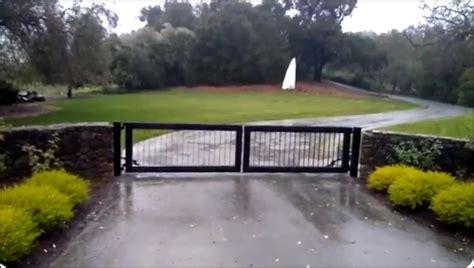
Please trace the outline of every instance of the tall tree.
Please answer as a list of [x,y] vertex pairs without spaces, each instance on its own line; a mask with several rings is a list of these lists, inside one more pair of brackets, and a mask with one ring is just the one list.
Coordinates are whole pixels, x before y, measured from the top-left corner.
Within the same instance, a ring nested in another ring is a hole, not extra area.
[[[382,79],[385,79],[390,90],[395,93],[398,92],[405,94],[416,94],[417,81],[421,73],[421,65],[419,59],[419,54],[415,48],[411,45],[404,36],[403,33],[396,30],[394,30],[388,33],[382,34],[376,37],[378,49],[384,52],[387,56],[387,65],[380,74],[383,75]],[[418,40],[421,36],[414,37]]]
[[425,18],[429,25],[443,29],[445,36],[453,40],[474,40],[474,5],[472,1],[468,0],[452,0],[446,4],[437,5],[433,7],[425,3],[424,9],[430,13]]
[[191,81],[192,70],[189,64],[191,54],[195,39],[194,33],[185,28],[175,28],[169,24],[165,24],[163,29],[159,32],[151,28],[146,27],[135,32],[121,36],[118,40],[113,40],[111,45],[113,56],[111,67],[115,82],[121,86],[130,89],[157,89],[166,86],[186,84]]
[[472,52],[474,49],[474,42],[473,38],[474,32],[474,5],[468,0],[450,0],[448,3],[434,6],[425,5],[424,9],[429,13],[426,17],[427,23],[418,27],[410,27],[404,33],[408,41],[417,49],[420,56],[419,60],[422,66],[422,71],[420,77],[417,82],[417,94],[426,98],[432,98],[445,101],[454,102],[458,99],[458,92],[456,92],[461,76],[466,69],[474,66],[474,56]]
[[187,1],[178,1],[166,1],[164,5],[164,11],[159,5],[155,6],[152,6],[142,9],[141,12],[140,20],[146,22],[148,27],[151,27],[158,31],[159,31],[163,28],[165,23],[170,23],[174,27],[184,27],[190,29],[194,29],[195,18],[196,20],[193,10],[193,6]]
[[266,81],[274,81],[281,78],[284,74],[285,65],[289,62],[288,46],[284,32],[280,25],[280,18],[264,6],[253,6],[248,3],[229,1],[219,2],[218,8],[212,9],[206,15],[201,17],[195,30],[198,41],[194,50],[193,65],[199,72],[199,79],[200,83],[219,84],[230,83],[237,84],[256,83]]
[[320,19],[329,17],[333,18],[336,22],[340,24],[344,18],[350,15],[356,6],[357,0],[283,0],[286,9],[296,9],[301,17],[307,22],[311,22],[316,21]]
[[70,53],[71,77],[73,85],[77,86],[85,84],[103,84],[107,82],[109,78],[108,69],[108,63],[106,59],[106,51],[103,43],[107,33],[98,17],[94,14],[92,10],[88,10],[81,14],[80,14],[71,21],[70,30],[71,28]]
[[45,12],[54,7],[57,6],[57,0],[52,0],[48,1],[42,0],[17,0],[13,1],[0,1],[0,35],[5,35],[9,38],[13,39],[22,43],[27,43],[31,37],[42,32],[44,29]]
[[299,59],[304,62],[304,66],[313,72],[312,76],[315,81],[322,81],[322,73],[325,66],[337,53],[339,45],[343,35],[340,24],[346,16],[350,15],[355,7],[357,0],[284,0],[285,7],[288,9],[294,9],[299,12],[293,17],[289,32],[291,42],[294,53],[297,53]]
[[106,35],[106,25],[112,27],[116,26],[117,19],[116,15],[109,11],[102,5],[95,5],[85,8],[76,3],[71,8],[63,10],[59,9],[57,5],[46,8],[44,20],[44,33],[33,38],[32,39],[27,49],[30,60],[33,65],[43,78],[44,83],[66,83],[68,88],[67,96],[72,98],[72,91],[74,87],[90,82],[95,83],[104,78],[107,68],[107,64],[103,62],[105,52],[102,46],[102,43]]
[[63,83],[66,79],[66,73],[65,71],[68,65],[66,59],[67,55],[68,37],[65,22],[56,8],[56,7],[52,8],[48,8],[45,13],[44,24],[44,30],[42,34],[31,38],[27,45],[26,49],[30,62],[39,74],[43,82],[48,84]]

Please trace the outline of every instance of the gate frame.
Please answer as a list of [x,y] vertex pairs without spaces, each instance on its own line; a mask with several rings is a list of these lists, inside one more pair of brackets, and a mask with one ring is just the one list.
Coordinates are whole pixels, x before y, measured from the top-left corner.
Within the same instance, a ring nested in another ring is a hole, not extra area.
[[[358,177],[361,139],[361,128],[357,127],[306,126],[298,126],[234,125],[192,124],[143,123],[129,122],[130,123],[113,122],[113,164],[114,176],[120,176],[124,167],[126,172],[238,172],[242,173],[253,172],[290,172],[321,173],[325,172],[338,173],[348,173],[353,177]],[[159,167],[133,166],[133,129],[149,129],[182,130],[236,131],[235,156],[235,163],[231,166],[165,166]],[[341,167],[267,167],[249,166],[250,154],[251,132],[275,132],[273,131],[283,132],[306,133],[336,133],[343,134],[342,157],[342,163]],[[125,165],[122,167],[122,146],[121,148],[122,137],[121,132],[125,128]]]
[[[263,172],[274,173],[346,173],[351,170],[350,176],[357,177],[357,171],[353,171],[358,167],[359,154],[350,152],[354,150],[359,150],[360,144],[360,135],[357,137],[351,134],[360,133],[360,128],[344,127],[318,126],[279,126],[257,125],[253,125],[251,126],[244,126],[244,139],[243,162],[243,172],[254,172],[259,173]],[[273,166],[250,166],[250,155],[251,133],[253,132],[280,132],[303,133],[330,133],[343,134],[342,155],[342,163],[341,167],[295,167],[287,166],[283,167]],[[351,135],[352,137],[352,149],[351,146]]]
[[[123,127],[125,128],[125,171],[128,172],[241,172],[242,136],[242,126],[236,125],[219,125],[197,124],[178,124],[156,123],[123,123]],[[133,166],[133,129],[174,130],[182,131],[183,130],[196,130],[219,131],[226,131],[235,132],[236,141],[235,148],[235,161],[233,165],[226,166],[222,165],[216,166]]]

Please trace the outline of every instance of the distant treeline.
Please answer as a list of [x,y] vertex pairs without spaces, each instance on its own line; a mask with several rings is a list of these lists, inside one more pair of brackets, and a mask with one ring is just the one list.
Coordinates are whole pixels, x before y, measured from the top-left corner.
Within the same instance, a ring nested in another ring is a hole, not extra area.
[[56,0],[18,0],[0,2],[0,73],[4,79],[20,83],[39,81],[48,84],[68,84],[70,96],[73,88],[85,85],[117,85],[128,90],[141,89],[157,89],[169,86],[207,84],[214,85],[280,82],[291,57],[297,57],[297,80],[320,80],[327,78],[375,90],[396,92],[456,103],[474,105],[474,48],[473,33],[474,9],[469,0],[452,0],[448,4],[425,8],[428,14],[425,25],[379,35],[372,33],[342,33],[340,22],[354,11],[357,0],[264,0],[258,5],[236,0],[215,0],[193,5],[187,1],[168,1],[162,6],[152,6],[142,9],[140,18],[147,26],[134,32],[118,36],[109,32],[117,23],[117,16],[102,6],[62,8]]

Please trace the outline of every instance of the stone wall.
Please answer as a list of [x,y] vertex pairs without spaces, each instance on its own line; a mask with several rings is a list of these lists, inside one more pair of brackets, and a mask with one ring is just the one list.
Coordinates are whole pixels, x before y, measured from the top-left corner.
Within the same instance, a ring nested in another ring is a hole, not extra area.
[[463,178],[474,178],[474,151],[472,146],[468,146],[469,141],[465,140],[445,138],[432,136],[407,134],[383,131],[364,131],[362,139],[360,166],[360,174],[362,178],[367,177],[369,173],[379,166],[389,164],[388,156],[393,153],[393,147],[398,145],[402,142],[412,141],[415,145],[421,142],[437,142],[442,145],[441,154],[436,161],[441,170]]
[[112,125],[104,123],[95,123],[93,124],[68,124],[15,128],[3,133],[4,140],[0,142],[0,154],[7,153],[7,170],[0,176],[0,184],[9,184],[31,174],[31,168],[29,165],[28,156],[22,149],[23,145],[28,144],[44,150],[48,146],[48,142],[56,132],[59,138],[58,149],[55,154],[56,158],[60,160],[66,170],[94,181],[105,180],[113,175],[113,129]]

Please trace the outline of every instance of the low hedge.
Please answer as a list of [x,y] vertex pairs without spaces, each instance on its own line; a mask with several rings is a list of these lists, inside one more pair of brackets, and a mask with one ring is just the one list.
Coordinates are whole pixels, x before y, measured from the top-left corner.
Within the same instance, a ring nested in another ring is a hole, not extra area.
[[31,214],[33,221],[37,223],[40,230],[48,231],[58,226],[71,219],[73,215],[73,205],[68,196],[64,195],[54,188],[50,186],[34,186],[32,185],[22,184],[16,186],[4,189],[0,191],[0,205],[6,205],[22,209]]
[[22,209],[9,206],[0,206],[0,263],[12,262],[30,252],[34,246],[34,241],[40,234],[40,232],[32,218],[31,215]]
[[24,255],[29,253],[34,245],[35,239],[39,236],[41,232],[48,231],[63,224],[72,218],[74,205],[84,202],[89,198],[89,183],[82,179],[63,170],[37,172],[30,178],[18,185],[0,190],[0,263],[5,262],[14,262]]
[[464,183],[452,185],[452,186],[441,191],[433,197],[430,208],[436,215],[438,220],[451,224],[462,225],[469,227],[474,227],[474,182],[469,183]]
[[409,174],[413,173],[418,174],[419,170],[413,167],[408,166],[404,165],[390,165],[376,168],[376,170],[369,175],[367,185],[369,189],[377,191],[386,191],[389,187],[397,178],[405,176],[412,176]]
[[446,173],[438,172],[426,172],[418,171],[405,174],[405,175],[397,178],[390,186],[388,190],[389,199],[393,205],[409,207],[412,209],[429,205],[431,200],[435,194],[442,190],[447,188],[455,183],[455,178]]
[[68,196],[73,205],[77,205],[84,202],[88,200],[89,196],[89,183],[83,179],[75,175],[68,173],[63,170],[54,170],[50,171],[45,171],[36,173],[30,178],[26,180],[26,184],[30,185],[39,186],[49,186],[53,187],[62,193]]

